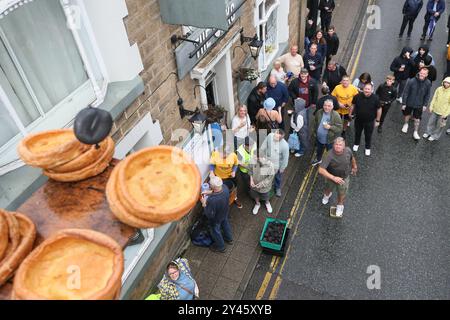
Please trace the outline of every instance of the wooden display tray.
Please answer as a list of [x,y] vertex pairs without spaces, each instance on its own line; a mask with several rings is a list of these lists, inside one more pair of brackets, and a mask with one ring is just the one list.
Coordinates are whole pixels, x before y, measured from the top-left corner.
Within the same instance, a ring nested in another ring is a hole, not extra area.
[[[124,224],[117,219],[110,210],[105,194],[106,184],[114,166],[120,161],[114,159],[108,168],[101,174],[90,179],[75,183],[63,183],[49,180],[41,187],[19,208],[16,211],[28,216],[36,225],[37,235],[34,246],[36,247],[51,235],[60,230],[72,228],[87,229],[91,229],[105,234],[116,240],[124,249],[127,245],[130,238],[136,233],[137,229]],[[8,300],[12,287],[11,282],[0,287],[0,300]]]

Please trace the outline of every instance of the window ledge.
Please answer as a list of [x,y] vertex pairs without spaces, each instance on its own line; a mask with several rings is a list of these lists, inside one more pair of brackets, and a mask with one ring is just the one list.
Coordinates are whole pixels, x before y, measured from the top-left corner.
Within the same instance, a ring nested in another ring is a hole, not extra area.
[[144,82],[140,76],[138,76],[132,80],[128,81],[114,82],[109,84],[104,102],[97,107],[111,113],[114,120],[126,110],[145,90]]

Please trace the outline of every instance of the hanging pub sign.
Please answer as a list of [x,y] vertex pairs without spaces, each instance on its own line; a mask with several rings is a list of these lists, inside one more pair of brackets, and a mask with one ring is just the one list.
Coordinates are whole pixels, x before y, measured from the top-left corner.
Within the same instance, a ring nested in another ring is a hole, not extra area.
[[[223,15],[226,19],[227,27],[225,30],[215,27],[213,23],[206,29],[195,29],[192,34],[188,36],[189,40],[195,41],[199,44],[185,41],[178,46],[175,51],[179,80],[183,79],[199,62],[226,33],[229,29],[236,21],[242,13],[242,7],[246,0],[220,0],[226,4]],[[195,1],[203,4],[211,2],[202,0],[203,1]],[[199,17],[200,20],[205,20],[208,15]],[[218,11],[217,7],[211,11]],[[168,0],[160,0],[161,3]],[[191,26],[194,24],[186,24],[185,25]],[[188,11],[195,9],[191,7]],[[210,1],[216,3],[219,1]]]

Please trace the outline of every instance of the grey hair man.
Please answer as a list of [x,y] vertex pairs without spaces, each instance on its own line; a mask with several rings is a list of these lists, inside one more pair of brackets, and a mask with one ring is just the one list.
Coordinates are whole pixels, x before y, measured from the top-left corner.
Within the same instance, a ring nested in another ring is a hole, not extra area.
[[209,183],[213,192],[208,197],[202,196],[201,201],[202,205],[204,208],[204,214],[207,218],[210,232],[213,243],[210,249],[215,252],[225,252],[225,242],[232,244],[233,240],[231,227],[229,221],[229,203],[230,193],[228,187],[224,185],[222,179],[216,176],[212,176]]
[[322,161],[322,156],[325,149],[331,150],[333,146],[333,141],[342,134],[343,126],[343,121],[340,116],[338,112],[334,110],[333,100],[329,99],[324,101],[323,109],[318,110],[316,113],[312,123],[313,133],[314,140],[316,141],[317,151],[317,155],[315,159],[312,164],[314,166],[320,164]]
[[356,161],[350,148],[346,147],[345,140],[341,137],[334,140],[333,148],[327,155],[321,164],[319,170],[319,174],[323,176],[326,180],[326,185],[324,195],[322,202],[325,206],[328,204],[334,190],[336,189],[338,194],[338,203],[336,213],[336,217],[342,218],[344,210],[344,204],[347,194],[350,182],[350,175],[355,175],[358,169]]

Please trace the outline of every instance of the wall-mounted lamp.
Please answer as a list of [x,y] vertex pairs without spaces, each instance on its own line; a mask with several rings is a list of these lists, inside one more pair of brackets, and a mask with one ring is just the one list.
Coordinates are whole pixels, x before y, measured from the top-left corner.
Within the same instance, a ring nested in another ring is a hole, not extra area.
[[195,132],[200,134],[203,133],[204,127],[205,129],[207,117],[203,114],[202,114],[198,108],[194,111],[186,110],[183,105],[184,101],[180,98],[177,102],[177,103],[179,107],[180,115],[182,119],[186,117],[187,116],[192,116],[189,120]]
[[244,32],[243,27],[240,32],[241,32],[241,45],[245,44],[243,43],[248,43],[250,50],[251,55],[256,61],[259,56],[260,51],[263,46],[263,41],[259,40],[257,35],[256,33],[254,37],[245,37],[243,33]]
[[180,41],[185,41],[193,43],[198,46],[201,43],[198,41],[192,40],[185,37],[178,36],[176,35],[172,35],[170,39],[172,44],[175,45]]

